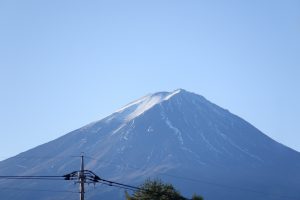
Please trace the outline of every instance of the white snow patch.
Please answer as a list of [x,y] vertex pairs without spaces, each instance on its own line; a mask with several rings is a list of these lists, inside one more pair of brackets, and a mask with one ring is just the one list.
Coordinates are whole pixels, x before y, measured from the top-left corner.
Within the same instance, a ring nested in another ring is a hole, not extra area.
[[166,124],[170,127],[169,128],[173,130],[177,136],[178,139],[183,146],[183,140],[181,131],[172,125],[172,124],[168,118],[166,118],[165,120]]
[[137,108],[130,114],[127,116],[126,120],[128,121],[140,115],[154,106],[159,103],[163,100],[162,97],[158,96],[154,96],[154,97],[147,98],[146,100],[139,104]]
[[152,127],[150,125],[147,130],[148,133],[149,131],[149,133],[154,131]]
[[182,146],[183,144],[183,139],[181,131],[179,129],[172,125],[171,121],[166,117],[163,111],[161,111],[162,120],[163,119],[164,119],[166,124],[167,124],[168,127],[174,131],[178,139]]
[[120,126],[116,129],[113,131],[111,135],[114,135],[115,134],[123,128],[126,124],[124,123],[125,124],[121,124],[121,126]]
[[181,89],[177,89],[179,90],[176,90],[165,97],[164,100],[168,100],[173,96],[181,92]]
[[135,122],[133,119],[130,125],[130,128],[124,133],[122,133],[122,139],[124,140],[128,140],[131,132],[133,128],[134,130],[135,126]]
[[162,92],[148,95],[141,98],[128,104],[115,112],[115,113],[119,114],[118,118],[119,117],[127,122],[137,117],[153,107],[154,106],[161,103],[162,102],[168,100],[175,95],[182,91],[183,90],[179,89],[172,92]]
[[150,96],[152,95],[148,95],[146,96],[145,96],[137,100],[130,103],[116,111],[117,112],[119,113],[130,107],[132,107],[134,105],[138,104],[142,102],[146,99],[150,97],[148,96]]

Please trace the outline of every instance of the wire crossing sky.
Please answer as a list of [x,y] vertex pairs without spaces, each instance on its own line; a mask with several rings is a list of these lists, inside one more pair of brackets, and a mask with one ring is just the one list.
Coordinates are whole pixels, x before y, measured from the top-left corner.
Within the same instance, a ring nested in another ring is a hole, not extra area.
[[296,0],[210,1],[181,1],[177,0],[127,1],[105,0],[101,1],[57,0],[46,1],[30,0],[26,1],[16,0],[2,0],[0,4],[0,109],[1,141],[0,160],[14,155],[56,138],[95,120],[99,120],[126,104],[146,94],[161,91],[171,91],[180,88],[203,95],[209,100],[243,118],[272,138],[300,152],[300,108],[299,104],[300,100],[300,1]]

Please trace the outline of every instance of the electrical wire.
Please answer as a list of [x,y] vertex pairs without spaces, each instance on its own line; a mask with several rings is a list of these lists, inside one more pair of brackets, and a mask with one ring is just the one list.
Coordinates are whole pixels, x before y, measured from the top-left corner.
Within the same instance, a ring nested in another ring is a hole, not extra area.
[[21,156],[15,155],[17,156],[9,157],[9,158],[1,156],[0,159],[5,159],[0,161],[0,162],[5,161],[7,161],[11,159],[16,159],[20,160],[21,159],[32,160],[36,159],[37,160],[46,160],[50,159],[48,160],[55,158],[55,159],[60,158],[60,159],[63,158],[69,158],[78,157],[76,156],[71,155],[59,156],[54,156],[56,155],[50,156],[33,156],[35,155],[31,156]]
[[130,190],[134,192],[138,191],[138,190],[131,188],[121,186],[117,185],[112,185],[108,183],[104,182],[98,182],[104,185],[106,185],[112,187],[116,187],[121,189]]
[[24,176],[0,176],[0,178],[62,178],[65,176],[31,176],[28,175]]
[[43,178],[5,178],[5,180],[43,180],[58,181],[62,181],[65,179],[57,179]]
[[21,188],[5,187],[0,187],[0,190],[12,190],[23,191],[27,191],[42,192],[51,192],[66,193],[78,193],[80,192],[73,191],[61,190],[57,190],[41,189],[35,189],[25,188]]
[[13,180],[46,180],[59,181],[64,180],[64,177],[62,176],[0,176],[0,179]]
[[138,187],[130,185],[117,182],[113,181],[106,180],[101,178],[101,180],[99,181],[114,185],[118,185],[119,186],[131,188],[137,190],[143,190],[139,187]]

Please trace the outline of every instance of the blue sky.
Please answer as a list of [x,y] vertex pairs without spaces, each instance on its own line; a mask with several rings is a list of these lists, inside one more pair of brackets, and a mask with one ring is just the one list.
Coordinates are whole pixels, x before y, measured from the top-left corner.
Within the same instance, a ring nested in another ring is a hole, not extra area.
[[0,159],[6,158],[56,138],[88,123],[103,118],[130,101],[150,93],[160,91],[170,91],[181,88],[200,94],[217,104],[240,116],[274,139],[300,152],[300,91],[300,1],[287,0],[217,1],[181,0],[121,1],[37,0],[2,0],[0,4],[0,102],[1,147]]

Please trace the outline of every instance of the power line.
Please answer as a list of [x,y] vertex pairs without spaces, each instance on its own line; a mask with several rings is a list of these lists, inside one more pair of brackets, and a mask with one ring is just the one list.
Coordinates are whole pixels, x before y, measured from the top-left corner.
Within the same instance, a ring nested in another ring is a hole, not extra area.
[[101,184],[106,185],[112,187],[110,186],[116,187],[121,189],[130,190],[134,192],[138,191],[138,190],[131,188],[126,187],[117,185],[112,185],[108,183],[102,182],[100,182]]
[[3,157],[0,156],[0,159],[4,158],[2,159],[5,159],[0,161],[0,162],[7,161],[9,161],[11,159],[25,159],[29,160],[34,159],[42,159],[44,160],[56,158],[70,158],[79,157],[77,156],[72,155],[56,156],[57,155],[49,156],[34,156],[36,155],[28,156],[21,156],[17,155],[9,158]]
[[0,176],[0,179],[13,180],[46,180],[59,181],[64,180],[64,177],[62,176]]
[[39,192],[51,192],[66,193],[79,193],[75,191],[60,190],[56,190],[42,189],[37,189],[23,188],[7,187],[0,187],[0,190],[9,190],[24,191],[28,191],[32,192],[30,191]]
[[64,178],[64,176],[36,176],[32,175],[34,176],[0,176],[0,178]]
[[106,183],[112,186],[120,186],[130,188],[136,190],[143,190],[139,187],[133,186],[126,184],[121,183],[113,181],[106,180],[101,178],[101,179],[97,181],[99,182]]

